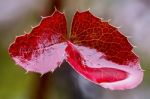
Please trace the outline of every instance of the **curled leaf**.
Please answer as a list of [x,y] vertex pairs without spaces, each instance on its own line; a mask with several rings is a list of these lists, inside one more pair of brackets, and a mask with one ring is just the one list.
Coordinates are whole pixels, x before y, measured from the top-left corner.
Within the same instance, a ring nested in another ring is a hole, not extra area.
[[113,90],[117,90],[130,89],[135,87],[140,84],[143,78],[143,72],[140,66],[139,59],[132,51],[133,47],[128,41],[126,37],[119,32],[118,29],[106,22],[92,15],[89,11],[81,12],[76,12],[75,17],[74,15],[71,31],[70,37],[67,37],[67,29],[66,20],[64,14],[56,10],[53,15],[43,18],[40,24],[36,27],[30,33],[16,38],[15,42],[10,46],[9,51],[10,55],[14,61],[26,70],[29,71],[37,72],[42,74],[46,73],[50,71],[54,71],[61,63],[65,59],[71,66],[76,71],[87,79],[103,87],[108,88]]
[[17,37],[15,42],[10,46],[9,51],[9,52],[11,56],[15,61],[18,64],[24,68],[25,70],[30,71],[37,72],[42,74],[46,73],[50,71],[54,71],[61,63],[64,59],[64,55],[65,53],[64,51],[66,46],[65,41],[67,33],[66,24],[66,20],[64,14],[58,11],[54,11],[53,15],[43,18],[40,24],[31,31],[31,33],[21,36]]
[[78,72],[86,78],[106,88],[112,89],[113,90],[117,90],[130,89],[135,87],[140,84],[143,78],[143,72],[140,66],[138,57],[132,52],[133,46],[128,42],[127,37],[126,37],[119,32],[118,29],[110,25],[109,24],[108,22],[104,22],[100,19],[92,15],[89,11],[84,11],[86,12],[76,12],[75,17],[74,15],[73,21],[70,40],[73,44],[69,43],[68,44],[66,51],[68,54],[67,59],[71,66]]

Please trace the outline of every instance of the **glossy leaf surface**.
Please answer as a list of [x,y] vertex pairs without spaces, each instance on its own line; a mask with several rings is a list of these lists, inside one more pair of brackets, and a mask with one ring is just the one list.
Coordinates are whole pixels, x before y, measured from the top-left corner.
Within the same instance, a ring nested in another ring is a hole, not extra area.
[[143,72],[140,66],[139,59],[132,51],[133,47],[128,41],[126,37],[119,32],[118,29],[106,22],[92,15],[89,11],[81,12],[77,12],[74,16],[71,30],[70,37],[67,37],[66,20],[64,14],[56,10],[52,15],[44,18],[39,25],[32,30],[31,33],[23,35],[24,36],[17,37],[15,42],[10,46],[9,51],[10,55],[15,61],[18,64],[28,71],[32,71],[37,72],[42,74],[46,73],[50,71],[54,71],[61,63],[65,59],[76,71],[87,79],[97,84],[109,89],[116,90],[130,89],[135,87],[141,83],[143,76]]
[[[92,15],[89,11],[84,11],[86,12],[76,12],[76,13],[73,19],[72,27],[71,32],[71,36],[70,41],[74,44],[68,43],[69,45],[67,49],[66,50],[68,54],[68,61],[73,68],[78,72],[88,79],[106,88],[112,89],[112,90],[116,89],[117,90],[130,89],[135,87],[142,81],[143,77],[143,72],[140,66],[138,57],[132,52],[133,46],[128,42],[127,37],[123,36],[118,30],[118,29],[110,25],[109,24],[109,23],[104,21],[104,22],[100,19]],[[75,53],[77,54],[72,54]]]
[[21,36],[17,37],[15,42],[10,46],[9,51],[9,52],[11,56],[15,61],[18,64],[28,71],[32,71],[37,72],[42,74],[46,73],[50,71],[55,71],[53,70],[57,68],[64,59],[64,51],[66,46],[64,41],[65,41],[67,33],[66,24],[66,20],[64,14],[58,11],[54,11],[53,15],[43,18],[40,24],[31,31],[31,33]]

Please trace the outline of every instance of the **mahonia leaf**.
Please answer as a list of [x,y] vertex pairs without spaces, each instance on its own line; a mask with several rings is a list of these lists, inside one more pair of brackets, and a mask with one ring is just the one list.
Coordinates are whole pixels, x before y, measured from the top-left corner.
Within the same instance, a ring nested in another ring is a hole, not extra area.
[[140,66],[139,59],[132,51],[133,47],[128,41],[126,37],[119,32],[118,29],[106,22],[92,15],[89,11],[81,12],[77,12],[74,16],[71,31],[70,37],[67,37],[66,20],[64,14],[56,10],[51,16],[46,17],[41,21],[40,25],[34,28],[30,33],[16,38],[16,41],[10,46],[9,51],[10,55],[17,64],[18,64],[28,71],[37,72],[43,74],[56,69],[65,58],[72,68],[80,74],[87,79],[105,88],[108,88],[112,90],[117,90],[130,89],[135,87],[140,84],[143,78],[143,71]]
[[[140,66],[138,57],[132,52],[133,47],[131,45],[127,40],[127,38],[120,33],[117,28],[114,27],[108,24],[108,22],[102,22],[102,20],[92,15],[89,11],[79,13],[77,11],[73,19],[72,27],[71,32],[70,42],[68,42],[68,46],[66,50],[67,54],[68,54],[67,59],[71,66],[78,72],[86,78],[106,88],[118,90],[129,89],[136,87],[142,81],[143,77],[143,72]],[[70,43],[72,42],[73,44]]]
[[64,41],[66,40],[67,31],[66,26],[66,20],[64,14],[58,11],[55,11],[52,15],[44,18],[43,16],[41,23],[31,31],[31,33],[23,35],[24,36],[17,37],[15,42],[10,46],[9,51],[10,54],[13,59],[15,60],[16,64],[18,64],[28,71],[32,71],[37,72],[42,74],[46,73],[50,71],[54,71],[55,68],[60,65],[60,64],[64,59],[64,57],[66,45]]

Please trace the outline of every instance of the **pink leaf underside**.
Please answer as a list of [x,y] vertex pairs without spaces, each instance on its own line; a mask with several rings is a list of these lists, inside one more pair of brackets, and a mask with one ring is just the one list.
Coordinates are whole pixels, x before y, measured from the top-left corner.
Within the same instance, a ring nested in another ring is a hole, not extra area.
[[70,65],[80,74],[84,77],[92,82],[102,86],[102,87],[111,89],[112,90],[119,90],[130,89],[134,88],[141,83],[141,82],[143,78],[143,73],[141,69],[136,67],[133,67],[133,65],[139,67],[140,65],[138,63],[136,64],[122,65],[115,63],[103,57],[104,55],[103,53],[99,52],[98,52],[94,49],[86,48],[88,47],[74,45],[70,42],[68,42],[68,45],[66,49],[67,55],[67,60]]
[[34,28],[33,29],[30,34],[26,34],[22,36],[17,37],[15,42],[10,46],[9,51],[10,54],[14,61],[25,69],[25,70],[30,71],[37,72],[42,74],[46,73],[50,71],[54,71],[61,63],[64,59],[64,55],[65,53],[64,51],[66,47],[66,43],[64,42],[66,38],[66,31],[67,33],[66,24],[66,20],[64,14],[58,11],[55,11],[52,15],[44,18],[42,18],[42,20],[38,26]]
[[138,57],[132,52],[133,47],[131,45],[127,40],[127,38],[118,31],[118,29],[108,24],[108,22],[102,22],[102,20],[94,16],[88,11],[84,12],[77,12],[74,17],[73,20],[71,32],[70,42],[68,42],[68,45],[66,49],[67,56],[67,60],[72,67],[80,74],[91,81],[106,88],[108,88],[114,90],[119,90],[130,89],[135,87],[140,84],[143,78],[143,72],[140,66]]
[[56,10],[52,15],[47,17],[43,18],[40,24],[31,31],[31,33],[23,35],[24,36],[17,37],[15,42],[10,46],[9,51],[10,55],[14,61],[26,70],[36,72],[43,74],[48,72],[53,71],[61,64],[64,59],[80,74],[87,79],[103,87],[108,88],[113,90],[117,90],[130,89],[135,87],[140,84],[143,78],[143,72],[140,66],[139,60],[137,56],[132,52],[132,48],[131,44],[127,40],[127,38],[120,33],[116,28],[108,24],[108,22],[102,22],[102,20],[92,15],[89,11],[81,12],[76,12],[75,16],[74,16],[72,25],[71,34],[69,38],[67,37],[66,20],[64,14]]

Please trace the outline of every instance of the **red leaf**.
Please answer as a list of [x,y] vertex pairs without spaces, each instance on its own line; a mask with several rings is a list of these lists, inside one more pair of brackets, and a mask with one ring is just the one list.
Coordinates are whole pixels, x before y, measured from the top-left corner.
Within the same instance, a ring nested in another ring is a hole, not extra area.
[[77,12],[74,17],[72,26],[71,35],[72,33],[71,38],[70,40],[75,44],[87,47],[96,49],[96,50],[101,52],[105,54],[106,55],[102,57],[104,57],[108,60],[110,60],[119,64],[127,64],[131,61],[136,63],[138,60],[137,56],[132,52],[131,53],[132,47],[127,40],[127,38],[120,33],[119,32],[116,28],[108,24],[108,22],[102,22],[101,19],[98,18],[94,16],[88,11],[80,13],[78,12]]
[[76,45],[71,44],[69,41],[68,46],[66,49],[67,55],[68,53],[67,59],[70,64],[75,70],[88,79],[106,88],[118,90],[125,89],[130,89],[136,87],[142,81],[143,77],[143,73],[140,67],[139,60],[137,56],[132,52],[132,48],[131,44],[127,41],[127,38],[120,33],[116,28],[108,24],[108,22],[102,22],[102,20],[94,16],[88,11],[81,13],[77,12],[74,17],[72,26],[71,35],[70,41]]
[[108,22],[102,22],[102,20],[94,16],[88,11],[80,13],[81,12],[76,12],[75,16],[74,16],[72,25],[71,34],[69,38],[67,37],[66,20],[64,14],[60,13],[59,11],[55,11],[53,15],[45,18],[41,21],[40,25],[34,28],[33,29],[30,34],[26,34],[22,36],[16,38],[16,41],[10,46],[9,51],[10,55],[15,61],[18,64],[28,71],[32,71],[37,72],[43,74],[50,71],[54,71],[58,66],[65,58],[75,70],[80,74],[89,80],[106,88],[118,90],[125,89],[130,89],[135,87],[142,81],[143,77],[143,72],[140,66],[139,59],[132,51],[133,47],[131,45],[127,40],[127,38],[120,33],[118,29],[108,24]]
[[40,24],[32,30],[30,34],[26,34],[22,36],[16,38],[16,41],[10,46],[9,51],[10,54],[17,64],[21,65],[22,67],[28,71],[32,71],[41,73],[42,74],[43,74],[50,71],[54,71],[55,68],[63,61],[64,57],[64,50],[66,46],[65,41],[67,33],[66,24],[66,20],[64,14],[59,12],[60,11],[55,11],[53,14],[53,15],[43,18]]

